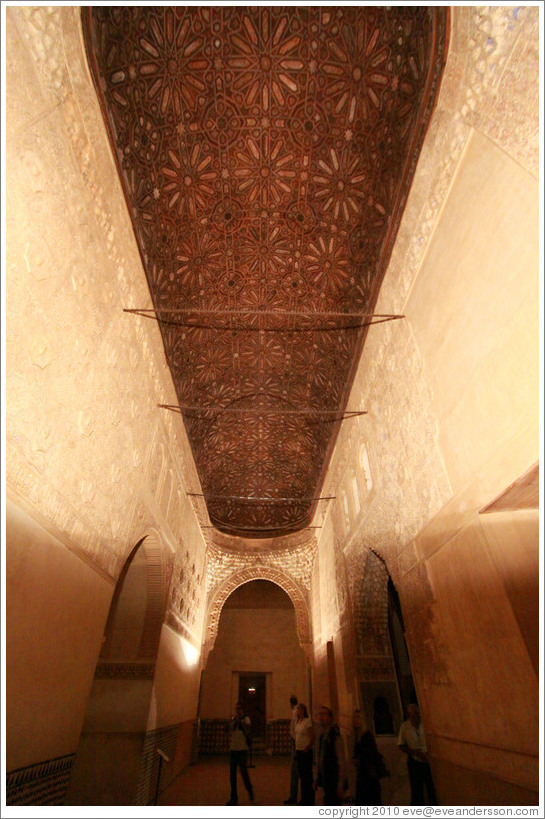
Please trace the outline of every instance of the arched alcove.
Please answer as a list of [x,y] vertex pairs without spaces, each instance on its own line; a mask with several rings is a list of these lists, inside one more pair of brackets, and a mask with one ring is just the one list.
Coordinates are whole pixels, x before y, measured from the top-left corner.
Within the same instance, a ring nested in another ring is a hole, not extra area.
[[271,566],[255,565],[234,573],[217,588],[211,596],[207,607],[206,630],[206,636],[203,654],[205,664],[210,650],[213,648],[217,633],[220,615],[226,600],[235,589],[249,581],[258,579],[269,580],[276,584],[288,594],[294,606],[296,617],[297,631],[300,643],[308,656],[310,656],[311,632],[308,603],[305,594],[301,588],[289,575],[278,569]]
[[169,574],[169,561],[161,540],[155,532],[151,532],[136,544],[125,562],[114,591],[90,693],[68,793],[69,804],[107,804],[112,805],[135,804],[140,773],[143,747],[149,715],[155,665],[165,612]]
[[389,804],[408,804],[408,784],[405,761],[397,749],[397,737],[408,699],[415,699],[414,686],[408,653],[404,637],[403,619],[400,601],[385,560],[375,551],[369,549],[364,552],[362,572],[355,594],[355,614],[358,680],[358,691],[361,708],[368,726],[376,736],[379,747],[386,759],[391,775],[383,784],[383,794]]

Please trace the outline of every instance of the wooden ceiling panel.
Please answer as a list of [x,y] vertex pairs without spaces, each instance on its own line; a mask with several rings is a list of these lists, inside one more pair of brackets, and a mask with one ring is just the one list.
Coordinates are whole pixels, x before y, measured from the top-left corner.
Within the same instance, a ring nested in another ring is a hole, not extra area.
[[440,82],[448,41],[448,9],[437,7],[94,7],[83,10],[83,24],[89,60],[150,288],[154,308],[212,523],[225,533],[254,537],[276,536],[298,530],[310,523],[379,291]]

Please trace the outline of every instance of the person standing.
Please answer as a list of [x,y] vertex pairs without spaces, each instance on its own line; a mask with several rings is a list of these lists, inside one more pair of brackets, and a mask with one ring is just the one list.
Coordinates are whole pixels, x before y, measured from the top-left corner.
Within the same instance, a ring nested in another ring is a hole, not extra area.
[[299,804],[307,806],[314,805],[313,772],[313,747],[315,738],[314,729],[305,704],[299,703],[297,707],[297,720],[295,726],[295,748],[297,768],[301,786],[301,800]]
[[296,695],[291,695],[290,700],[291,715],[290,722],[290,737],[291,757],[290,780],[290,794],[288,799],[284,800],[284,804],[289,805],[293,805],[297,804],[298,786],[298,772],[295,748],[295,727],[297,720],[297,713],[298,699]]
[[374,735],[368,730],[364,730],[361,710],[355,710],[353,714],[354,741],[353,754],[353,761],[356,769],[355,805],[382,805],[380,777],[388,774],[383,758],[378,749]]
[[425,805],[424,796],[424,788],[427,790],[428,805],[437,805],[437,799],[430,766],[428,760],[426,743],[419,708],[415,703],[410,703],[407,708],[408,719],[402,723],[398,738],[398,745],[401,751],[407,754],[407,761],[411,792],[411,806],[418,806]]
[[334,724],[332,710],[325,706],[321,706],[318,716],[322,731],[319,737],[316,780],[314,784],[315,791],[318,787],[323,788],[323,805],[340,805],[347,787],[344,748],[338,725]]
[[226,805],[238,805],[237,774],[239,768],[246,789],[249,795],[250,801],[254,802],[254,793],[247,769],[247,757],[251,742],[251,723],[249,717],[245,716],[242,704],[237,701],[235,709],[235,715],[228,725],[230,736],[230,783],[231,793]]

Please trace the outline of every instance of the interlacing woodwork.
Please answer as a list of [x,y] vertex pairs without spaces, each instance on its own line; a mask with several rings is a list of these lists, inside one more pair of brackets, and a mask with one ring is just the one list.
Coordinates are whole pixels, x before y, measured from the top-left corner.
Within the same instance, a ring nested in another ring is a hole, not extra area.
[[446,51],[448,10],[435,7],[124,7],[93,7],[83,12],[84,28],[92,72],[111,139],[176,390],[200,478],[210,521],[224,532],[249,537],[276,536],[301,529],[310,523],[367,329],[366,322],[375,305],[439,85]]

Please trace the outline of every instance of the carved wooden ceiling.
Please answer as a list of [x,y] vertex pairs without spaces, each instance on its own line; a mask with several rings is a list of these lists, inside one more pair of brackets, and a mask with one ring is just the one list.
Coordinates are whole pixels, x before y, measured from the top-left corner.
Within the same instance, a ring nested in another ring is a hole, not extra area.
[[142,258],[170,369],[200,478],[210,521],[222,532],[247,537],[277,536],[305,528],[311,521],[347,399],[439,87],[448,41],[448,10],[443,7],[166,7],[96,6],[82,11],[89,60]]

